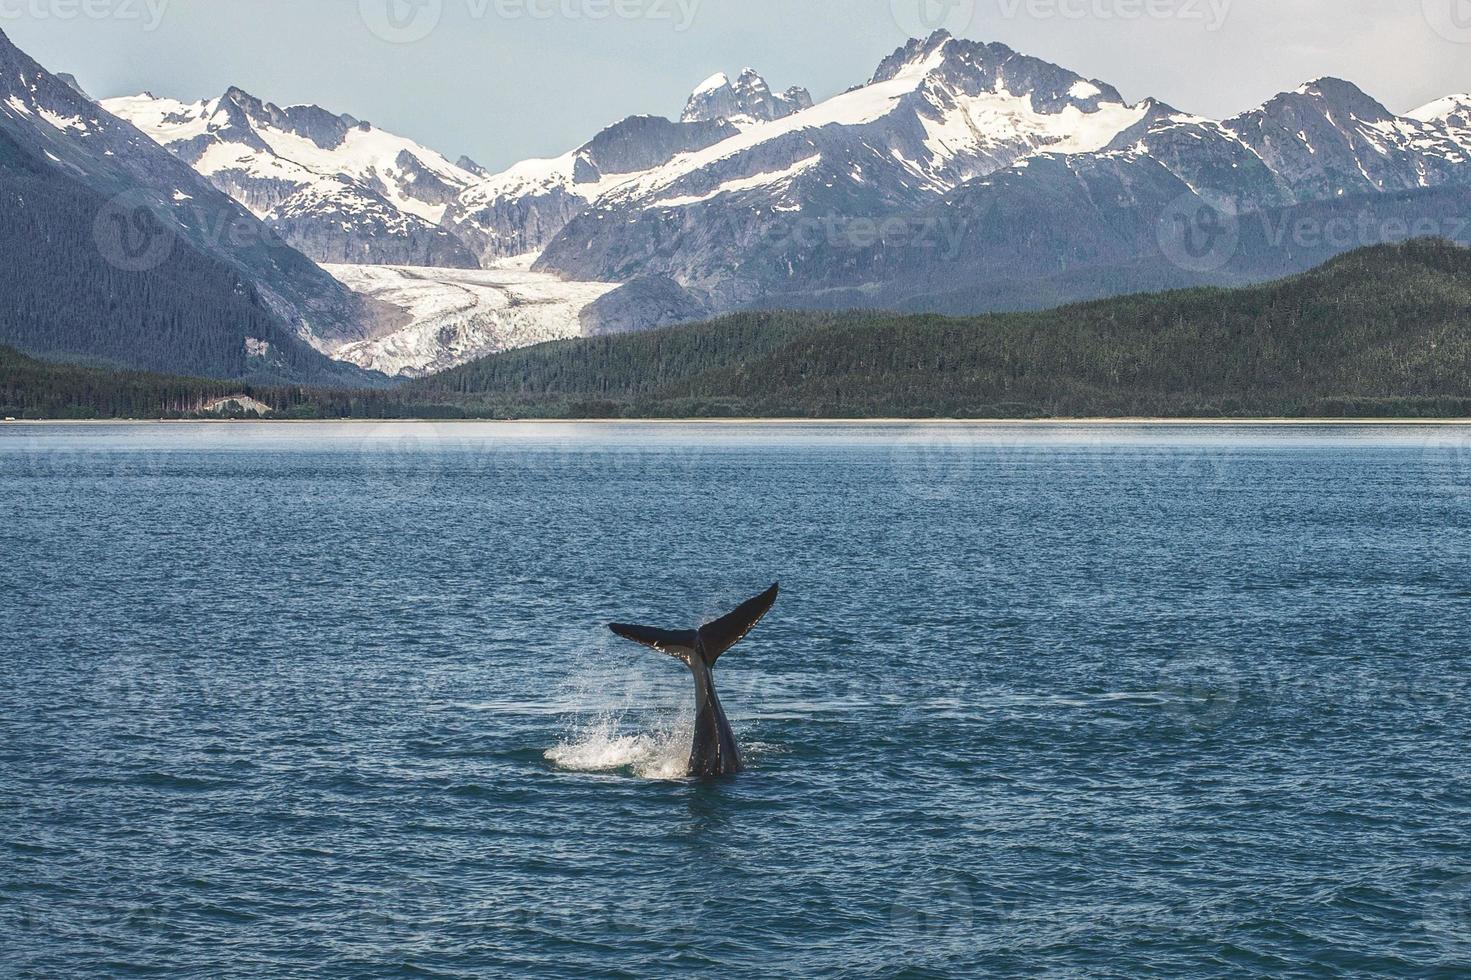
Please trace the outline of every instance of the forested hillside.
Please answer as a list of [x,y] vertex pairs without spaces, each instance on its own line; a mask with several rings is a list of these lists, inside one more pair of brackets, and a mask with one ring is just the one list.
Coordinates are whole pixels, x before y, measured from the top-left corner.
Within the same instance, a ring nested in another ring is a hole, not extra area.
[[801,416],[1015,416],[1459,413],[1461,400],[1471,397],[1471,251],[1447,242],[1419,241],[1359,250],[1287,281],[1240,289],[1199,289],[1117,298],[1041,312],[962,318],[865,313],[838,314],[748,313],[701,325],[637,335],[570,341],[499,355],[411,384],[404,394],[449,396],[533,411],[552,402],[575,414],[658,415],[696,413]]
[[106,214],[107,201],[81,184],[42,164],[0,130],[0,252],[17,259],[0,263],[0,294],[5,295],[5,314],[0,327],[0,340],[43,357],[79,357],[154,370],[183,369],[195,374],[225,377],[268,377],[340,382],[353,376],[365,382],[368,375],[327,359],[294,336],[232,268],[179,243],[156,268],[140,274],[106,261],[98,248],[98,216]]
[[18,417],[174,417],[195,414],[206,399],[245,393],[272,407],[280,418],[827,417],[918,417],[1471,417],[1471,251],[1446,242],[1422,241],[1357,251],[1301,276],[1245,290],[1203,289],[1119,298],[1043,312],[968,318],[862,313],[748,313],[708,323],[644,333],[559,342],[494,356],[390,391],[354,391],[202,381],[46,364],[0,349],[0,412]]

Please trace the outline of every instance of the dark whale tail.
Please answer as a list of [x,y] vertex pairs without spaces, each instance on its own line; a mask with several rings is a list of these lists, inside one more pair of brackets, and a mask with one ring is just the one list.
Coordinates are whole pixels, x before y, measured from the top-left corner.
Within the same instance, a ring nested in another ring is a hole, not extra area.
[[738,643],[772,609],[781,589],[778,582],[765,592],[747,601],[730,613],[695,630],[671,631],[642,626],[622,624],[610,624],[610,629],[618,635],[690,663],[697,653],[703,662],[713,666],[722,654]]
[[730,613],[694,630],[672,631],[633,625],[609,624],[614,633],[680,659],[688,665],[694,677],[697,708],[688,771],[689,776],[705,778],[742,772],[743,764],[736,740],[715,689],[711,668],[722,654],[740,641],[771,609],[779,593],[779,582],[762,594],[746,602]]

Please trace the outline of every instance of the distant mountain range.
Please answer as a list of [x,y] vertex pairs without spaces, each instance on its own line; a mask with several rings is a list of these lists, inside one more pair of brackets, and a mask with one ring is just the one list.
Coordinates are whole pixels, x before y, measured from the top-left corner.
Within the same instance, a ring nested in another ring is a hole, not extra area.
[[[123,225],[159,221],[189,260],[208,264],[177,290],[148,285],[149,277],[181,277],[171,264],[134,272],[84,255],[98,269],[67,278],[136,292],[127,330],[52,323],[36,311],[70,288],[35,275],[49,293],[5,299],[20,310],[0,338],[26,349],[199,374],[336,372],[422,375],[540,340],[650,329],[744,309],[861,307],[960,314],[1035,308],[1141,290],[1257,282],[1305,269],[1358,246],[1427,235],[1471,242],[1471,96],[1450,96],[1400,117],[1345,80],[1322,78],[1226,121],[1205,120],[1150,99],[1131,105],[1110,85],[1010,49],[938,33],[896,49],[864,84],[817,104],[801,87],[777,92],[753,69],[697,85],[678,121],[643,114],[620,121],[557,159],[524,161],[498,174],[319,106],[278,106],[237,89],[193,104],[146,94],[92,103],[71,80],[47,73],[7,43],[0,52],[0,131],[11,143],[5,180],[16,190],[38,170],[75,197],[67,230],[74,253],[110,201],[124,201]],[[11,206],[13,244],[46,238],[67,209],[33,209],[25,225]],[[181,311],[145,324],[148,305],[167,293],[213,325],[196,325]],[[177,364],[173,338],[193,332],[211,339]],[[228,312],[247,304],[262,326]]]

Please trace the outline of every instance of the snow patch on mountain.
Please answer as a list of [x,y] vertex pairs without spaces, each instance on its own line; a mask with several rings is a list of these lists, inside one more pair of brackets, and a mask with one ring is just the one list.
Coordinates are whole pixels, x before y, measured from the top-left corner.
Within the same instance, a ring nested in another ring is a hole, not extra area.
[[190,103],[144,94],[105,100],[104,107],[138,127],[278,230],[287,241],[319,261],[401,262],[426,260],[453,266],[475,266],[476,260],[448,233],[438,228],[451,204],[481,177],[414,141],[384,131],[348,115],[338,115],[312,105],[275,106],[233,87],[221,98]]
[[704,202],[727,193],[735,193],[762,188],[773,188],[787,184],[798,175],[820,163],[822,157],[814,155],[795,164],[781,171],[757,174],[750,177],[733,179],[724,183],[712,190],[699,195],[668,198],[656,201],[650,206],[657,207],[677,208]]
[[730,86],[730,80],[724,72],[717,72],[702,82],[694,88],[691,99],[725,89]]

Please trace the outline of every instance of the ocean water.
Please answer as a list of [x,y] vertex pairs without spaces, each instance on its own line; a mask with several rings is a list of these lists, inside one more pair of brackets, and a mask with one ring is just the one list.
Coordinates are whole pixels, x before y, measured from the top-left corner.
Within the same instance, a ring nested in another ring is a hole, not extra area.
[[[797,425],[0,425],[0,976],[399,977],[580,976],[1465,976],[1471,969],[1471,678],[1471,430],[1450,427]],[[610,619],[686,628],[781,580],[784,592],[771,616],[722,660],[716,677],[750,770],[723,782],[684,781],[693,687],[683,665],[606,633]]]

